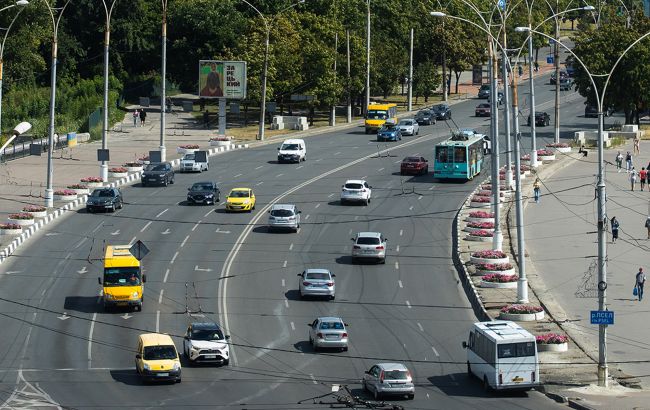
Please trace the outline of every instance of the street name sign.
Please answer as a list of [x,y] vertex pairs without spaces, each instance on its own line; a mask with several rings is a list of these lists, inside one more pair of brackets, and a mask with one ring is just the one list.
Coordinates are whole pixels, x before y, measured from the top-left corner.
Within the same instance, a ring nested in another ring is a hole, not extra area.
[[591,311],[591,325],[614,325],[614,311]]

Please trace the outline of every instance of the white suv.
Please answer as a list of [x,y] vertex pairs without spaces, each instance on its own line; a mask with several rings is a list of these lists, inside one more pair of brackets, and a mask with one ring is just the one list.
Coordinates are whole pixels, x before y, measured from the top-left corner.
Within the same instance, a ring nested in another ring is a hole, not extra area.
[[359,232],[355,237],[350,239],[354,242],[351,255],[353,263],[360,259],[368,260],[369,259],[377,260],[379,263],[384,264],[386,260],[386,248],[388,239],[378,232]]
[[368,205],[371,199],[371,186],[364,180],[347,180],[344,186],[343,184],[340,198],[341,204],[348,202],[361,202],[365,204],[363,205]]
[[277,158],[279,163],[286,162],[294,162],[298,163],[302,161],[306,161],[306,145],[303,139],[289,139],[284,141],[280,147],[278,147],[278,154]]
[[199,363],[217,363],[223,365],[229,365],[229,346],[228,342],[231,336],[224,334],[220,326],[212,322],[196,322],[190,324],[183,341],[184,353],[190,364]]

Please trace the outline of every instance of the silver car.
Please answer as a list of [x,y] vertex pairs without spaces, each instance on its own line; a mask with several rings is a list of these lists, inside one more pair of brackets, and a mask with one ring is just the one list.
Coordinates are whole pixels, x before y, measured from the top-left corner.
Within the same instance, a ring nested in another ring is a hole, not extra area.
[[286,229],[298,232],[300,225],[300,217],[301,211],[299,211],[295,205],[289,204],[274,204],[269,211],[268,226],[268,230],[270,231],[278,229]]
[[401,131],[402,135],[411,135],[409,136],[419,135],[419,124],[413,119],[404,119],[399,121],[398,126],[398,127]]
[[354,242],[352,249],[352,261],[354,262],[359,259],[373,259],[378,260],[381,264],[385,263],[386,255],[386,247],[388,239],[384,237],[381,233],[375,232],[359,232],[355,237],[350,239]]
[[297,275],[300,277],[299,282],[299,289],[301,298],[308,296],[325,297],[331,300],[335,299],[335,275],[326,269],[308,269]]
[[379,399],[380,396],[391,395],[407,396],[409,400],[414,398],[415,389],[411,374],[407,367],[399,363],[380,363],[373,366],[365,373],[363,381],[363,387],[374,395],[374,399]]
[[365,180],[347,180],[345,184],[342,187],[340,198],[341,205],[348,202],[360,202],[367,206],[371,200],[371,196],[372,188]]
[[315,351],[322,348],[336,348],[344,351],[348,351],[348,335],[346,327],[347,325],[341,318],[335,317],[319,317],[309,324],[309,341]]

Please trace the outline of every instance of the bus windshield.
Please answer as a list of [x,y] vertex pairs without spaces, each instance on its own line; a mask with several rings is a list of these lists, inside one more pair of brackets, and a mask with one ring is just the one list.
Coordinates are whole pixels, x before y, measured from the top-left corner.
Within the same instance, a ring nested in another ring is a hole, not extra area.
[[466,153],[466,149],[463,145],[462,147],[455,147],[454,150],[454,162],[457,163],[463,163],[467,162]]
[[137,286],[141,285],[140,272],[138,267],[120,267],[116,268],[105,268],[104,273],[104,286],[110,287],[115,286]]
[[387,112],[383,110],[368,110],[367,115],[367,119],[379,119],[383,120],[388,118],[387,116]]
[[507,358],[526,357],[535,356],[535,342],[520,342],[520,343],[498,344],[498,359]]
[[448,157],[447,153],[448,153],[447,147],[441,146],[440,147],[436,147],[436,161],[440,163],[447,163],[448,161]]

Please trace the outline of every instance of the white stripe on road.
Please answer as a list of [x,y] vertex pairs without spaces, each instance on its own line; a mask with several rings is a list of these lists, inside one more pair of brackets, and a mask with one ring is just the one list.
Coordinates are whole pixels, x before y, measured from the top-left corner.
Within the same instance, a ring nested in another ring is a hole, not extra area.
[[407,299],[406,304],[409,309],[411,309],[412,308],[410,303]]
[[204,218],[209,216],[212,212],[215,212],[212,210],[208,211],[204,216]]
[[411,207],[410,205],[409,210],[412,211],[414,207],[412,205]]
[[283,264],[283,268],[286,268],[287,266],[287,260],[285,260]]
[[170,262],[170,264],[173,264],[177,257],[179,253],[180,252],[175,252],[175,253],[172,258]]
[[255,168],[255,170],[259,170],[259,169],[263,168],[263,166],[259,166]]
[[398,270],[399,270],[399,262],[396,261],[395,264],[395,269]]
[[159,327],[160,321],[160,312],[159,309],[156,313],[156,321],[155,325],[156,333],[159,333],[160,331],[160,325]]
[[259,186],[263,184],[265,182],[261,181],[257,183],[256,186]]
[[399,235],[402,236],[403,234],[403,230],[400,230]]
[[400,288],[403,288],[403,284],[401,280],[398,280],[398,284]]
[[162,300],[164,292],[164,289],[161,289],[160,292],[158,300],[159,305],[160,304],[162,304]]
[[170,272],[170,269],[167,269],[164,276],[163,283],[166,283],[167,281],[168,276]]
[[400,248],[400,247],[398,244],[396,247],[396,252],[399,252]]
[[332,193],[328,195],[328,198],[330,198],[336,194]]
[[186,236],[184,240],[182,242],[180,246],[180,247],[184,247],[184,246],[189,238],[189,234],[188,236]]
[[424,330],[421,324],[418,322],[417,325],[419,329],[419,330],[423,332]]
[[164,213],[168,211],[168,209],[166,209],[164,210],[158,214],[157,213],[156,218],[158,218],[164,214]]
[[384,170],[386,168],[381,167],[383,168],[378,169],[378,172],[380,172]]
[[294,330],[295,332],[295,325],[293,321],[289,323],[291,324],[290,325],[293,331]]
[[318,384],[318,383],[315,378],[313,374],[310,374],[310,378],[312,379],[313,384]]
[[319,203],[315,205],[315,209],[319,208],[321,204]]
[[140,231],[141,233],[145,231],[152,223],[152,221],[149,221]]
[[284,174],[282,173],[277,175],[276,174],[276,178],[282,177]]
[[306,214],[305,220],[306,220],[310,218],[310,214],[308,214],[307,216]]
[[241,176],[242,176],[241,172],[240,174],[234,175],[233,178],[237,178]]
[[195,231],[195,230],[199,225],[202,221],[200,219],[193,227],[191,230],[191,231]]
[[439,358],[439,353],[437,351],[434,346],[431,346],[433,351],[437,358],[438,356]]
[[303,166],[301,165],[297,167],[296,166],[296,170],[303,168]]
[[418,200],[421,200],[423,197],[421,194],[418,198]]
[[294,245],[292,242],[289,247],[289,251],[291,251],[293,249]]
[[95,312],[92,317],[89,332],[88,341],[87,345],[88,345],[87,359],[88,369],[92,368],[92,349],[93,337],[95,321],[97,317],[97,312]]
[[285,281],[285,279],[283,279],[281,280],[282,286],[283,287],[285,287],[286,286]]
[[289,308],[289,305],[288,300],[285,299],[284,301],[286,308]]
[[129,244],[134,244],[137,238],[137,236],[135,236],[130,240]]

